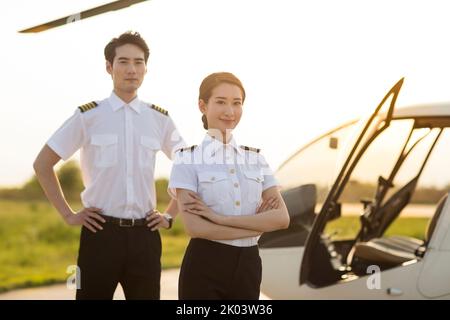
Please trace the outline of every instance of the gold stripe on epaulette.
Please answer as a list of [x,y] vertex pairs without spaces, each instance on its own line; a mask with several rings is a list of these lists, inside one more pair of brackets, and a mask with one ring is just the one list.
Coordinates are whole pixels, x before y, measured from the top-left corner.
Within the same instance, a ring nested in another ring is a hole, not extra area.
[[153,109],[167,116],[168,116],[168,111],[156,105],[152,104],[151,107]]
[[241,145],[240,147],[246,151],[252,151],[254,152],[259,153],[261,149],[250,147]]
[[88,103],[87,103],[78,107],[82,113],[92,109],[98,106],[97,102],[93,101]]
[[193,152],[194,150],[197,146],[198,145],[194,145],[192,146],[178,149],[177,152],[189,151]]

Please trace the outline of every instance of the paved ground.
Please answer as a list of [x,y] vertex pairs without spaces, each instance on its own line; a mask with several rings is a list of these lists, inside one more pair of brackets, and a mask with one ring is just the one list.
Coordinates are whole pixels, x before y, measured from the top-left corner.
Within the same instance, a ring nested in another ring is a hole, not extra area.
[[[68,289],[65,284],[57,284],[59,285],[54,285],[36,288],[14,290],[0,295],[0,300],[73,300],[75,297],[75,291]],[[163,270],[161,277],[161,300],[173,300],[177,299],[177,292],[179,269],[171,269],[169,270]],[[115,293],[114,298],[116,300],[123,300],[124,298],[123,290],[119,285]],[[266,299],[268,298],[261,293],[261,299]]]

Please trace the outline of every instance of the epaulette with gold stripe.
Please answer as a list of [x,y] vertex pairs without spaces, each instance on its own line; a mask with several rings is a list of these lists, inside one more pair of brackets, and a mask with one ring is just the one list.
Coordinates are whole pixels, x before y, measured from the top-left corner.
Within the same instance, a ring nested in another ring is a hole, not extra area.
[[179,152],[188,151],[193,152],[194,150],[197,146],[198,145],[194,145],[192,146],[178,149],[177,152]]
[[241,145],[240,148],[244,149],[246,151],[252,151],[258,153],[260,152],[260,149],[246,146]]
[[151,103],[151,108],[167,116],[168,116],[168,111],[156,105],[152,104]]
[[78,107],[82,113],[83,113],[94,108],[98,106],[97,102],[93,101],[92,102],[82,105]]

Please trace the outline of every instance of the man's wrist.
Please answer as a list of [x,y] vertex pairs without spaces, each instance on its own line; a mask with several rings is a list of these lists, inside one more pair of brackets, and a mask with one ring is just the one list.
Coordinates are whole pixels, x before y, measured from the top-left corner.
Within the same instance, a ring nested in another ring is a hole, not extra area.
[[66,211],[61,214],[64,220],[67,221],[67,219],[68,219],[74,214],[76,213],[71,210],[68,211]]
[[173,217],[168,213],[163,213],[162,215],[164,219],[168,222],[169,225],[167,229],[171,229],[173,224]]

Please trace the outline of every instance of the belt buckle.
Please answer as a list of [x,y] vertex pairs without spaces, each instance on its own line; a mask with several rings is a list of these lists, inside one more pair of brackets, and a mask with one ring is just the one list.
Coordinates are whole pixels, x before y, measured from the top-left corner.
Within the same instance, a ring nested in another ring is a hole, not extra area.
[[130,220],[130,219],[120,219],[119,222],[119,226],[122,227],[133,227],[135,222],[135,219],[132,219],[131,220],[131,224],[127,222],[126,221]]

